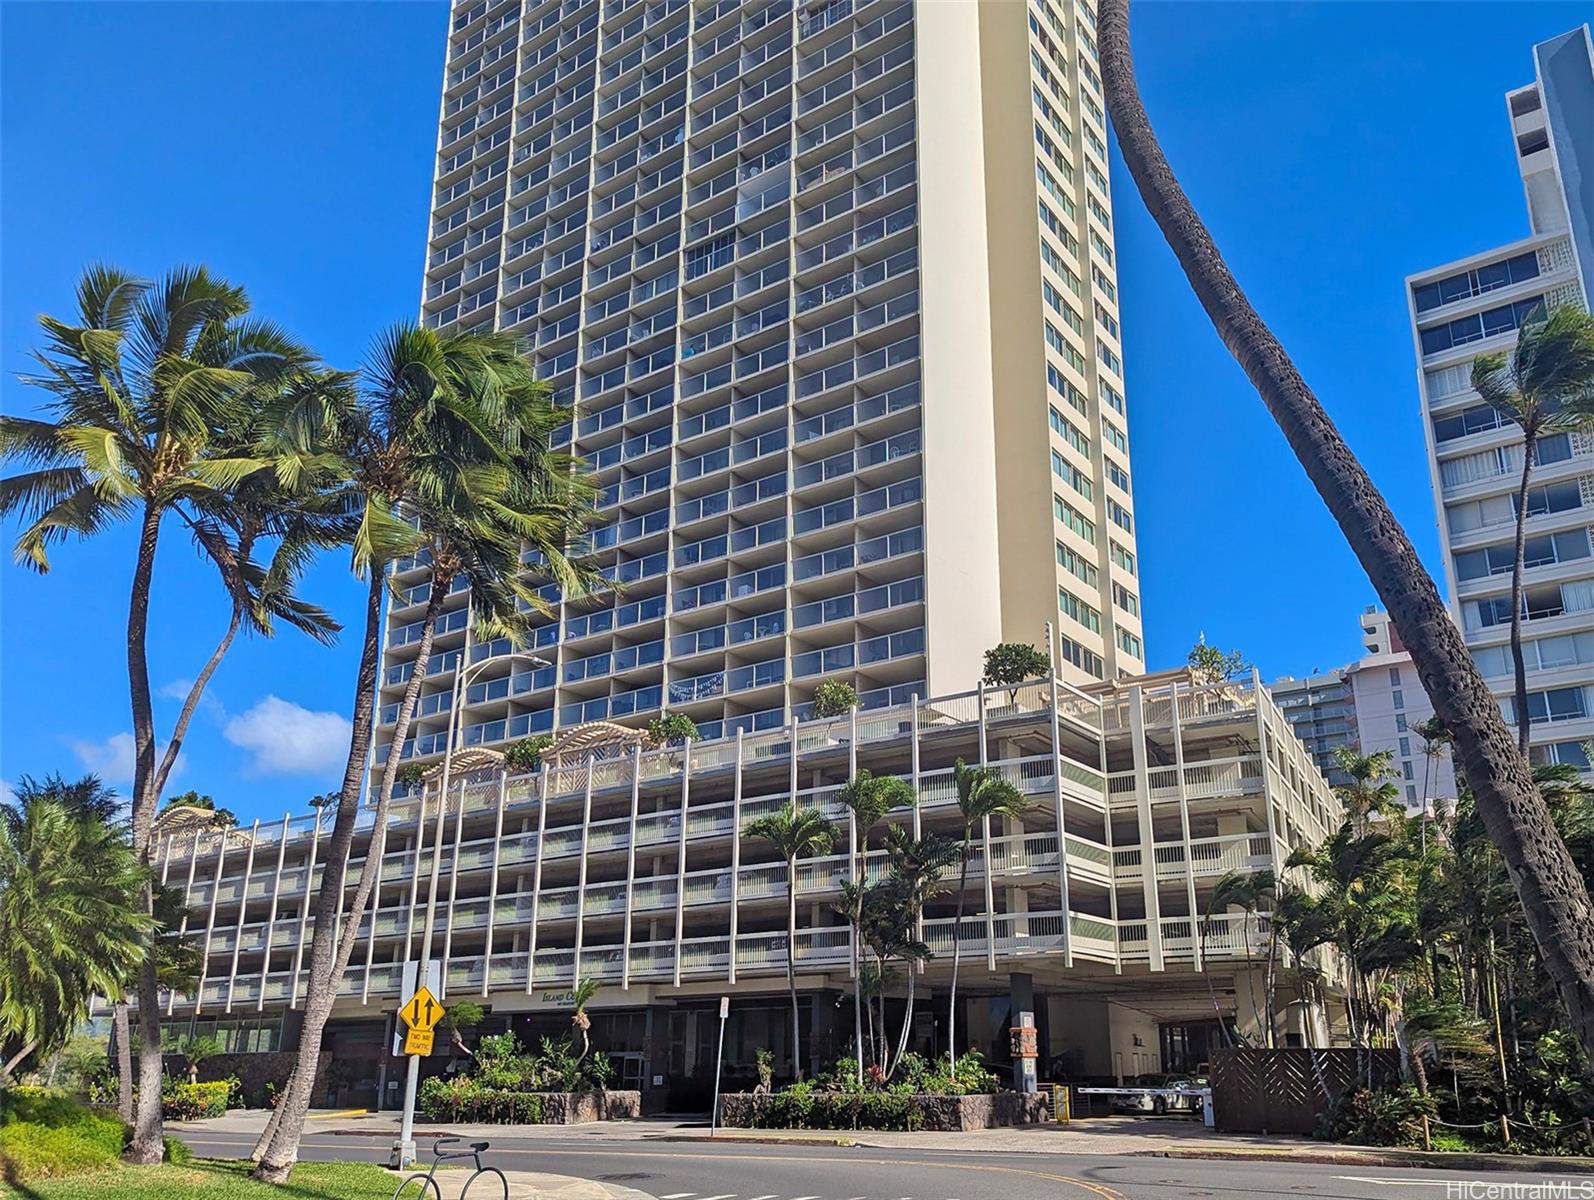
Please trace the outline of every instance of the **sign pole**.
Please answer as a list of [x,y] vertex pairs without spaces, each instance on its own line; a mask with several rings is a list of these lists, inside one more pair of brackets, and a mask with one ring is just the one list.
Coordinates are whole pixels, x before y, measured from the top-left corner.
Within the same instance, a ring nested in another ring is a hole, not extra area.
[[725,1030],[730,1001],[728,996],[722,996],[720,1000],[718,1046],[716,1058],[716,1068],[713,1107],[711,1114],[711,1137],[716,1136],[718,1119]]
[[397,1026],[404,1031],[402,1038],[395,1037],[394,1053],[404,1053],[408,1060],[399,1138],[392,1148],[389,1164],[400,1169],[413,1165],[417,1158],[413,1129],[421,1057],[432,1052],[435,1027],[445,1013],[429,984],[440,978],[440,963],[429,962],[424,965],[424,975],[412,964],[405,964],[405,985],[402,989],[405,999],[399,1010]]

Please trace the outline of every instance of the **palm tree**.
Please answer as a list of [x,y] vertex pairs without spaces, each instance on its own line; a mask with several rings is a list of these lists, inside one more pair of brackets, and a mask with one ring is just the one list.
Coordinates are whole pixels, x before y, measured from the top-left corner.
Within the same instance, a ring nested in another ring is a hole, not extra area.
[[599,990],[600,984],[595,978],[576,979],[571,998],[573,1010],[571,1020],[572,1027],[579,1036],[582,1051],[577,1057],[577,1062],[584,1060],[590,1050],[590,1019],[586,1012],[586,1007]]
[[[956,915],[952,931],[952,969],[950,986],[947,1032],[950,1069],[955,1073],[957,1057],[955,1027],[962,927],[965,910],[968,867],[975,826],[984,829],[992,818],[1005,817],[1015,819],[1021,817],[1028,806],[1023,794],[996,769],[982,766],[972,766],[959,759],[954,762],[953,777],[957,802],[962,819],[962,831],[959,846],[959,873]],[[1066,833],[1059,829],[1059,851],[1066,854]]]
[[891,866],[892,896],[894,919],[889,948],[892,955],[905,959],[908,966],[907,998],[895,1055],[887,1065],[887,1078],[895,1070],[907,1048],[912,1022],[916,989],[917,963],[930,956],[930,950],[919,938],[919,924],[925,904],[946,890],[943,880],[948,868],[962,857],[962,844],[942,835],[931,833],[916,839],[904,825],[890,825],[886,833],[886,847]]
[[822,856],[831,852],[837,839],[836,827],[817,809],[799,809],[793,801],[777,812],[748,821],[741,832],[744,838],[761,840],[769,844],[786,863],[788,891],[786,953],[788,987],[792,1013],[792,1049],[794,1078],[801,1081],[800,1050],[801,1037],[798,998],[795,982],[795,953],[797,898],[797,859]]
[[[1264,900],[1272,901],[1275,890],[1274,874],[1269,868],[1259,871],[1236,870],[1226,873],[1214,885],[1205,907],[1199,930],[1200,955],[1203,966],[1207,966],[1206,948],[1209,928],[1218,912],[1235,906],[1244,910],[1246,917],[1241,923],[1248,991],[1254,1013],[1257,1007],[1254,981],[1251,970],[1250,918],[1257,912]],[[1208,968],[1206,975],[1215,1010],[1226,1038],[1230,1033],[1219,1008],[1211,972]],[[1273,1038],[1271,996],[1266,1000],[1267,1024],[1264,1033],[1271,1044]]]
[[[566,552],[591,517],[593,490],[573,458],[550,449],[551,433],[562,421],[510,335],[487,333],[442,335],[414,326],[399,326],[379,340],[361,382],[345,375],[320,393],[297,396],[272,424],[283,432],[271,452],[303,475],[334,477],[358,519],[352,542],[354,571],[366,579],[366,610],[360,661],[356,674],[351,742],[319,891],[298,1063],[257,1147],[257,1178],[280,1183],[292,1168],[311,1096],[322,1031],[357,940],[359,925],[381,867],[381,850],[408,731],[427,671],[439,613],[460,577],[470,582],[473,625],[478,642],[521,638],[532,614],[548,612],[548,604],[522,575],[525,547],[568,595],[580,595],[598,580],[595,570]],[[393,563],[417,555],[430,566],[421,634],[380,777],[365,863],[335,945],[333,939],[345,890],[344,867],[359,815],[360,782],[373,737],[382,594]]]
[[1524,320],[1512,352],[1492,351],[1477,355],[1472,364],[1471,385],[1497,413],[1520,426],[1522,437],[1522,467],[1516,498],[1515,540],[1512,565],[1510,642],[1515,676],[1514,707],[1520,752],[1527,755],[1531,727],[1527,704],[1526,671],[1521,642],[1522,588],[1527,520],[1530,514],[1530,487],[1538,440],[1558,433],[1587,428],[1594,423],[1594,316],[1574,305],[1561,305],[1547,312],[1541,302]]
[[[149,604],[162,525],[170,515],[187,525],[245,612],[258,615],[270,606],[244,591],[246,581],[268,575],[244,557],[252,539],[226,536],[251,523],[239,514],[223,519],[245,479],[271,470],[242,439],[261,403],[315,371],[312,355],[273,324],[250,318],[246,293],[200,267],[181,267],[154,284],[105,265],[87,268],[77,289],[77,312],[72,322],[40,317],[46,345],[34,355],[40,372],[25,380],[49,394],[44,417],[0,417],[0,457],[18,460],[29,469],[0,483],[0,516],[20,509],[26,523],[15,549],[18,560],[46,573],[50,545],[71,536],[88,538],[123,520],[137,521],[138,533],[127,611],[127,659],[135,757],[130,827],[133,849],[147,865],[158,795],[210,672],[231,642],[230,630],[200,676],[174,728],[164,770],[158,765],[147,653]],[[153,957],[145,955],[138,990],[142,1041],[140,1102],[128,1159],[142,1164],[161,1159],[159,1013]],[[286,563],[279,583],[292,581]]]
[[908,782],[894,776],[876,776],[865,768],[837,790],[837,800],[851,812],[856,838],[855,857],[852,874],[852,889],[846,893],[846,912],[852,931],[852,954],[855,980],[854,999],[856,1064],[859,1080],[863,1078],[863,966],[862,947],[867,887],[867,854],[869,835],[893,808],[913,806],[917,798]]
[[182,1036],[173,1048],[173,1053],[185,1058],[190,1083],[198,1084],[198,1068],[205,1062],[224,1053],[221,1038],[211,1034]]
[[1308,1048],[1314,1047],[1315,1033],[1314,998],[1317,974],[1305,957],[1312,951],[1334,941],[1339,922],[1331,900],[1319,900],[1303,889],[1285,883],[1278,889],[1273,918],[1288,952],[1295,979],[1298,1000],[1303,1008],[1303,1040]]
[[1403,812],[1398,785],[1393,782],[1393,753],[1386,749],[1363,755],[1355,747],[1341,746],[1334,749],[1333,756],[1337,767],[1348,776],[1351,782],[1333,789],[1358,834],[1367,833],[1372,817],[1390,818]]
[[1415,663],[1436,712],[1455,737],[1456,751],[1492,840],[1504,857],[1530,929],[1590,1062],[1594,1065],[1594,907],[1586,887],[1578,887],[1570,857],[1534,784],[1528,766],[1439,595],[1398,522],[1273,333],[1255,312],[1172,172],[1152,130],[1135,83],[1128,30],[1128,0],[1102,0],[1098,7],[1100,66],[1110,118],[1128,170],[1225,345],[1246,372],[1368,574]]
[[[64,1045],[86,1013],[92,995],[119,996],[125,981],[146,954],[153,921],[138,902],[148,883],[146,870],[132,850],[122,828],[30,787],[30,794],[0,807],[0,1082],[5,1082],[29,1055],[48,1056]],[[78,787],[93,804],[98,802],[99,785]]]

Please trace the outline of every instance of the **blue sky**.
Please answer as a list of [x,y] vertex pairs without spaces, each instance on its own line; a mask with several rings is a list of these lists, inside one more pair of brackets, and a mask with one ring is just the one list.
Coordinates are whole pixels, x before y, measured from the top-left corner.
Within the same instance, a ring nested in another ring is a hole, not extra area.
[[[447,12],[445,3],[8,3],[0,5],[0,237],[0,407],[20,412],[33,402],[20,383],[38,312],[66,313],[80,266],[99,258],[152,274],[180,261],[201,261],[249,287],[258,309],[298,332],[334,364],[355,365],[373,331],[416,310]],[[1501,96],[1532,78],[1530,46],[1585,19],[1582,4],[1135,3],[1133,32],[1143,95],[1174,166],[1256,305],[1276,328],[1434,569],[1439,565],[1401,281],[1406,274],[1527,233]],[[1374,594],[1260,403],[1218,342],[1115,159],[1113,173],[1148,654],[1153,667],[1176,665],[1198,635],[1245,650],[1269,676],[1338,665],[1358,652],[1356,615]],[[57,549],[49,577],[0,566],[0,778],[93,768],[124,783],[129,759],[124,624],[132,541],[125,532]],[[336,784],[341,766],[356,650],[352,636],[330,651],[289,632],[239,646],[224,664],[192,733],[175,787],[205,789],[245,818],[275,815]],[[179,531],[169,529],[161,553],[150,644],[154,686],[171,688],[194,673],[225,619],[217,588]],[[307,579],[304,592],[354,621],[361,597],[342,560],[327,558]],[[178,704],[162,697],[157,714],[169,723]]]

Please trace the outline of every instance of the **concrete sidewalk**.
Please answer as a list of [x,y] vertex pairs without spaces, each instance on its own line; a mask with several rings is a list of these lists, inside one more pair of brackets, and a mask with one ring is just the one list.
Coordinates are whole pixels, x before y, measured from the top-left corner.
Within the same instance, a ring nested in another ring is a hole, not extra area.
[[[521,1171],[505,1171],[509,1200],[655,1200],[650,1194],[626,1187],[565,1176]],[[471,1175],[468,1170],[442,1170],[435,1176],[443,1200],[458,1200]],[[490,1175],[478,1178],[469,1193],[469,1200],[502,1200],[504,1193],[495,1177]],[[405,1192],[407,1197],[417,1195],[413,1186]]]

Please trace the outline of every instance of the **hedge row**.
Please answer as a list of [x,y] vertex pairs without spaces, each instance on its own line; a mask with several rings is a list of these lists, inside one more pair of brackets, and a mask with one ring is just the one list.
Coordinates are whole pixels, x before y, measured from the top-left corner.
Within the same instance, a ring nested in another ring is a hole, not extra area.
[[163,1115],[165,1119],[186,1121],[225,1116],[231,1085],[228,1080],[202,1083],[180,1083],[170,1087],[163,1093]]

